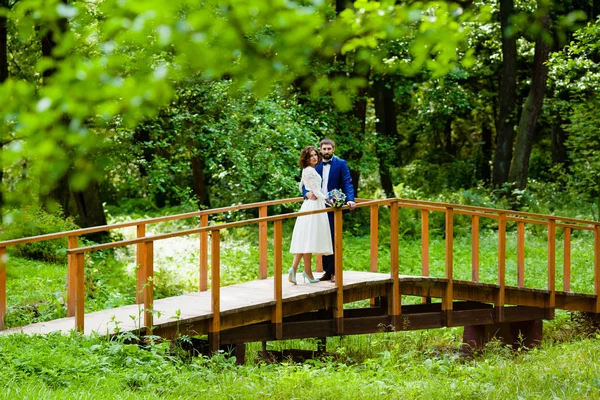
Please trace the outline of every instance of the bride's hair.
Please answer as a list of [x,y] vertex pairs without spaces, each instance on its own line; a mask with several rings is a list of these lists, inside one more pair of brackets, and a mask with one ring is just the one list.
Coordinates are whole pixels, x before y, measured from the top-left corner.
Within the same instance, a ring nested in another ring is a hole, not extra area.
[[306,146],[302,151],[300,155],[299,163],[300,165],[303,169],[310,165],[309,161],[311,156],[311,151],[315,151],[319,159],[318,162],[321,162],[322,158],[318,150],[313,146]]

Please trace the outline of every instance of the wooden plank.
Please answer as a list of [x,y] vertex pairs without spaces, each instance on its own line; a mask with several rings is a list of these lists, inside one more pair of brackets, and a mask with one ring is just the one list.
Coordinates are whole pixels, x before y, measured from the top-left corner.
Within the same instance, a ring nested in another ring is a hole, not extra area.
[[524,266],[525,234],[525,226],[524,222],[520,221],[517,224],[517,283],[519,287],[524,287]]
[[[136,244],[136,255],[137,277],[136,299],[136,303],[140,304],[144,303],[144,286],[147,281],[147,277],[146,272],[143,266],[144,266],[146,254],[147,254],[144,247],[146,243],[145,242],[141,242]],[[146,233],[146,224],[140,224],[136,226],[136,237],[141,238],[145,237]]]
[[283,319],[282,292],[282,222],[277,220],[274,224],[274,256],[273,260],[274,268],[274,296],[276,303],[271,321],[274,325],[275,333],[274,331],[275,338],[280,339],[283,337],[282,325]]
[[497,318],[496,322],[503,322],[504,318],[505,292],[505,282],[506,250],[506,214],[502,213],[501,212],[498,224],[498,282],[499,288],[496,299],[495,304],[497,314]]
[[378,226],[379,218],[378,220],[379,210],[379,205],[372,205],[370,208],[370,272],[378,272]]
[[342,235],[343,229],[342,211],[338,207],[334,212],[334,251],[335,273],[335,282],[337,290],[336,295],[336,301],[334,309],[334,316],[336,331],[338,334],[342,334],[344,329],[343,312],[343,306],[344,302],[343,295],[344,288],[343,287],[343,239]]
[[6,247],[0,247],[0,331],[5,329],[4,325],[6,314],[6,302],[7,298],[6,287]]
[[[76,279],[77,271],[76,264],[75,255],[67,255],[68,268],[67,289],[67,316],[70,317],[76,316],[75,315],[76,306],[75,308],[76,291]],[[78,236],[68,236],[68,249],[75,249],[78,245]]]
[[479,216],[472,216],[471,224],[472,228],[471,230],[472,242],[472,279],[475,283],[479,281],[479,254],[480,250],[479,243]]
[[218,352],[220,345],[220,264],[220,230],[216,230],[212,231],[211,238],[211,302],[212,322],[209,326],[209,346],[212,353]]
[[[208,287],[208,251],[209,235],[207,231],[205,231],[200,233],[200,238],[199,277],[199,291],[207,291]],[[200,217],[200,227],[208,227],[208,216],[209,215],[205,214]]]
[[84,332],[84,322],[85,316],[84,307],[85,295],[84,284],[85,280],[84,273],[84,265],[85,261],[83,252],[75,256],[75,265],[76,275],[75,280],[76,284],[75,297],[75,329],[80,332]]
[[571,228],[568,227],[564,229],[563,237],[564,235],[563,260],[563,266],[564,270],[563,277],[563,288],[566,292],[570,291],[571,271]]
[[393,202],[390,207],[390,273],[393,280],[391,308],[392,325],[399,328],[401,312],[401,298],[399,276],[399,229],[398,202]]
[[[267,222],[261,222],[257,225],[259,225],[259,279],[267,279],[268,261],[267,254],[268,250],[267,241]],[[266,206],[260,206],[259,209],[259,218],[267,217],[268,210]]]
[[[453,229],[454,211],[452,207],[447,207],[445,217],[445,276],[448,280],[442,301],[442,312],[446,312],[446,314],[449,318],[452,314],[448,312],[452,310],[453,302],[453,236],[454,234]],[[452,323],[450,319],[446,322],[448,326]]]
[[555,233],[556,229],[556,221],[553,219],[549,219],[548,222],[548,283],[548,289],[550,293],[548,308],[555,308],[556,286],[556,275],[555,271],[556,267],[555,259],[556,255],[555,253],[556,241]]
[[149,241],[145,243],[143,248],[145,255],[143,259],[143,268],[146,281],[143,286],[144,321],[144,325],[152,335],[154,303],[153,291],[154,287],[154,250],[153,241]]

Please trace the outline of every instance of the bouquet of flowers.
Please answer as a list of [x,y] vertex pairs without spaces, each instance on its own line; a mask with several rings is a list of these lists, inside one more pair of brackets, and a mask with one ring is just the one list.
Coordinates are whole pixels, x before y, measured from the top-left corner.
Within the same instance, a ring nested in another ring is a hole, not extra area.
[[326,203],[335,208],[342,207],[345,203],[346,199],[346,195],[339,189],[335,189],[327,193]]

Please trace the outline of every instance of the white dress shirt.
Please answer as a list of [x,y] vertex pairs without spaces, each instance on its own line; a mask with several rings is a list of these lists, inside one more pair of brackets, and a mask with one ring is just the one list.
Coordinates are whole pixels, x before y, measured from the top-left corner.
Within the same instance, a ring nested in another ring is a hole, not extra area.
[[323,165],[322,176],[322,191],[326,196],[328,192],[328,180],[331,167],[331,166],[330,162],[329,164],[325,164]]

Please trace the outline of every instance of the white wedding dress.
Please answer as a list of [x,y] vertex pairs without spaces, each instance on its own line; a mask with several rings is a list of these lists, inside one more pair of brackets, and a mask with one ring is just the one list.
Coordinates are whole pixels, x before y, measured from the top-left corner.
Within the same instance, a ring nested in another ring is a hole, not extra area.
[[[327,212],[305,216],[301,216],[297,218],[293,231],[290,249],[290,253],[297,254],[311,253],[316,254],[329,255],[333,254],[333,249]],[[302,170],[302,179],[300,183],[300,189],[304,186],[308,191],[312,191],[317,196],[317,200],[306,199],[301,206],[300,211],[313,211],[326,208],[325,200],[326,196],[321,190],[322,178],[313,167],[308,166]]]

